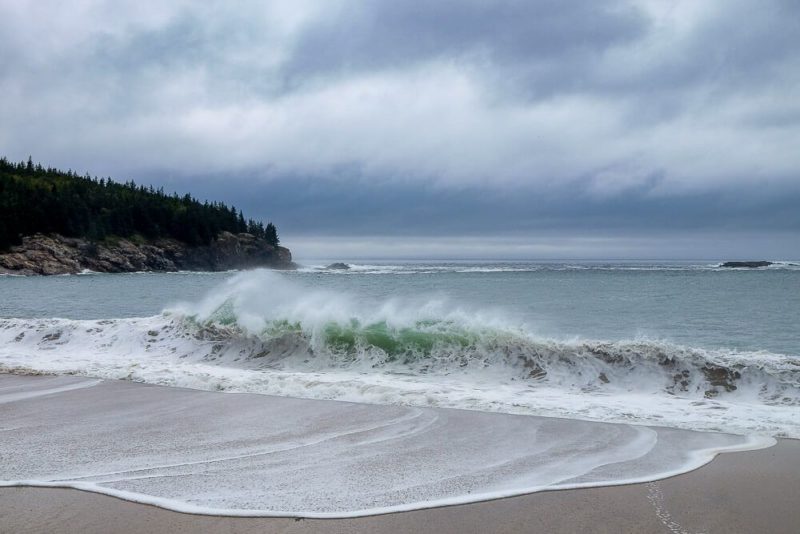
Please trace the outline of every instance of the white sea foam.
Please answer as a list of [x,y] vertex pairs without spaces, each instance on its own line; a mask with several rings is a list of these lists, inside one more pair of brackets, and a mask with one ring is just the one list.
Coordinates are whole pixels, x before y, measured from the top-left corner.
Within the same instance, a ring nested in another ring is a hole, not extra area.
[[800,362],[795,356],[758,352],[710,351],[651,340],[607,341],[575,340],[568,341],[541,338],[496,310],[468,310],[439,299],[420,301],[390,299],[378,304],[366,304],[351,296],[305,288],[271,272],[257,271],[236,274],[198,303],[178,305],[161,315],[145,318],[81,321],[62,319],[0,319],[0,369],[76,374],[202,389],[253,392],[306,398],[335,399],[381,404],[449,407],[512,413],[551,415],[588,420],[643,423],[691,429],[800,437]]
[[[175,388],[160,388],[122,382],[98,382],[74,377],[0,377],[0,403],[5,399],[0,457],[0,486],[70,487],[102,493],[185,512],[245,516],[350,517],[479,501],[546,490],[612,485],[655,480],[694,469],[711,460],[718,452],[759,448],[774,444],[774,439],[668,429],[403,406],[376,406],[261,396],[225,395]],[[21,391],[37,393],[22,399]]]

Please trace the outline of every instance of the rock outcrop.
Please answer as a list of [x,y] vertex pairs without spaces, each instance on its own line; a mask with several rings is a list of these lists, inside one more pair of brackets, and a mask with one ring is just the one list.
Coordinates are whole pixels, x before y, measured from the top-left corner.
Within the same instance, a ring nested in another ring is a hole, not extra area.
[[23,243],[0,255],[0,273],[28,275],[39,274],[46,275],[79,273],[85,270],[110,273],[148,271],[217,271],[261,267],[284,269],[294,268],[290,251],[286,248],[272,245],[250,234],[223,232],[207,246],[191,247],[175,239],[141,240],[117,239],[93,242],[80,238],[68,238],[56,234],[46,235],[38,234],[23,238]]
[[773,262],[767,261],[731,261],[722,263],[720,267],[729,268],[755,268],[766,267],[774,264]]
[[337,262],[338,263],[333,263],[327,266],[326,269],[331,270],[348,270],[352,267],[349,265],[345,263]]

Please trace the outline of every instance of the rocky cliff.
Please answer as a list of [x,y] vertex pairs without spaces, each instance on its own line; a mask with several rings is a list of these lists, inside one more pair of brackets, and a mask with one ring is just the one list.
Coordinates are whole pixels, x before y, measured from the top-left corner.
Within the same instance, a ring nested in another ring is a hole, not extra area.
[[0,254],[0,273],[28,275],[39,274],[48,275],[77,273],[85,270],[114,273],[122,272],[191,270],[196,271],[217,271],[261,267],[284,269],[294,268],[290,251],[283,247],[270,245],[264,240],[247,233],[234,234],[223,232],[207,246],[192,247],[173,239],[161,239],[149,241],[141,239],[109,239],[102,242],[93,242],[80,238],[67,238],[56,234],[50,235],[38,234],[24,238],[22,244]]

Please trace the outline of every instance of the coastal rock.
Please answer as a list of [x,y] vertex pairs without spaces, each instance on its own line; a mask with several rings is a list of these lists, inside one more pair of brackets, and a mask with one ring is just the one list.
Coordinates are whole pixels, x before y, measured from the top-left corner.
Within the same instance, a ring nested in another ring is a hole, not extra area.
[[773,262],[767,261],[731,261],[722,263],[720,267],[729,268],[753,268],[766,267],[774,264]]
[[192,247],[173,239],[162,239],[151,241],[140,239],[108,239],[102,242],[94,242],[83,239],[64,237],[56,234],[48,235],[38,234],[23,238],[23,243],[0,255],[0,274],[34,275],[74,274],[85,270],[112,273],[126,272],[196,270],[217,271],[261,267],[284,269],[294,268],[290,251],[283,247],[276,247],[250,234],[223,232],[207,246]]
[[274,247],[265,241],[250,234],[234,234],[227,232],[223,232],[208,246],[188,249],[182,258],[182,263],[190,269],[194,266],[199,269],[204,269],[206,265],[214,266],[213,270],[223,270],[249,268],[265,266],[285,269],[294,267],[289,250],[283,247]]
[[326,269],[333,270],[348,270],[351,268],[348,264],[340,262],[336,262],[338,263],[333,263],[327,266]]

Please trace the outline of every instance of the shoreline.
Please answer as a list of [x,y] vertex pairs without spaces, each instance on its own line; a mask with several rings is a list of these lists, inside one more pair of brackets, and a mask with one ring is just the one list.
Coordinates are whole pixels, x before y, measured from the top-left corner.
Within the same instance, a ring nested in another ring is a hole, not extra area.
[[91,534],[111,531],[129,534],[148,532],[227,532],[243,534],[269,532],[293,533],[418,532],[462,533],[471,532],[549,532],[554,534],[580,531],[611,532],[748,532],[793,533],[800,522],[800,500],[796,491],[800,484],[800,440],[780,439],[776,446],[756,451],[736,452],[718,455],[713,461],[696,470],[654,482],[619,486],[556,490],[475,503],[347,519],[256,518],[198,515],[171,511],[155,506],[140,504],[100,494],[70,489],[51,489],[24,487],[0,488],[0,528],[14,532],[85,532]]
[[473,498],[458,497],[434,502],[418,503],[384,509],[357,510],[351,513],[316,514],[310,513],[296,513],[276,511],[219,509],[197,507],[193,505],[166,500],[147,495],[110,490],[89,484],[73,483],[62,484],[32,481],[21,481],[8,484],[4,481],[0,481],[0,491],[15,488],[43,490],[68,490],[107,497],[132,504],[157,508],[169,512],[200,517],[210,517],[236,519],[280,519],[329,521],[348,520],[356,520],[373,517],[420,512],[437,509],[461,507],[519,498],[550,492],[565,492],[652,484],[689,474],[705,467],[722,455],[734,453],[762,451],[774,447],[782,441],[796,441],[800,449],[800,440],[792,438],[775,438],[774,442],[714,452],[713,457],[686,470],[664,475],[653,479],[646,477],[640,480],[628,480],[597,485],[579,485],[560,487],[549,487],[525,489],[495,496],[477,496]]
[[23,237],[22,243],[0,252],[0,274],[31,276],[47,276],[71,274],[80,274],[84,272],[108,273],[161,272],[196,271],[220,272],[235,269],[245,269],[262,267],[280,270],[296,270],[290,250],[282,246],[270,244],[264,239],[248,233],[233,233],[223,230],[207,244],[190,245],[173,238],[146,239],[140,236],[123,237],[113,236],[101,241],[96,241],[83,237],[67,237],[57,234],[36,234]]
[[690,474],[707,466],[723,455],[767,450],[785,441],[794,442],[800,452],[800,439],[790,438],[772,438],[773,443],[748,444],[740,447],[717,451],[687,469],[640,479],[604,483],[599,485],[585,484],[577,484],[572,486],[531,488],[495,495],[478,495],[473,498],[462,497],[422,503],[411,503],[406,506],[361,510],[345,513],[297,513],[276,511],[205,508],[142,494],[110,490],[93,484],[44,482],[23,480],[10,483],[0,480],[0,491],[16,488],[38,490],[67,490],[107,497],[131,504],[157,508],[167,512],[200,517],[210,517],[236,519],[280,519],[333,521],[354,520],[398,514],[421,512],[435,509],[454,508],[514,499],[550,492],[564,492],[646,485],[656,483]]
[[[406,524],[410,518],[455,514],[443,510],[502,510],[524,500],[526,507],[579,499],[595,494],[612,501],[636,488],[652,500],[657,489],[687,478],[705,477],[709,466],[730,465],[725,474],[746,490],[750,480],[725,458],[735,457],[762,462],[779,455],[785,465],[799,465],[794,471],[765,464],[752,475],[785,478],[790,486],[800,486],[800,441],[781,439],[778,445],[755,451],[756,442],[732,435],[686,431],[664,427],[648,427],[446,409],[370,405],[251,394],[230,394],[70,376],[0,375],[0,404],[4,404],[6,440],[5,452],[4,487],[0,487],[0,532],[10,519],[1,511],[8,508],[16,518],[30,517],[18,508],[52,499],[52,508],[35,511],[42,520],[59,516],[64,502],[85,512],[87,521],[102,516],[91,504],[110,499],[118,504],[100,506],[129,510],[158,509],[159,521],[177,521],[172,515],[213,520],[275,525],[291,521],[347,524],[354,528],[374,521]],[[434,486],[453,477],[496,476],[506,472],[494,482],[394,498],[389,495],[404,484]],[[377,469],[387,478],[369,483],[382,506],[357,504],[365,480],[358,477]],[[322,499],[310,508],[281,494],[287,484],[304,499]],[[552,465],[557,478],[541,478],[542,471],[529,464]],[[437,469],[450,468],[429,478],[415,478],[414,470]],[[203,497],[202,480],[210,475],[215,498]],[[266,455],[279,470],[264,470],[254,458]],[[136,484],[143,479],[156,479],[155,493]],[[325,499],[343,497],[353,504],[327,505]],[[703,489],[702,494],[729,487],[730,481]],[[576,449],[576,453],[559,459],[560,449]],[[141,441],[139,433],[156,435],[153,441]],[[369,444],[388,441],[386,450]],[[140,448],[151,449],[153,453],[141,457]],[[490,467],[509,462],[510,469]],[[557,454],[535,452],[556,448]],[[38,449],[56,454],[27,453]],[[167,482],[177,475],[178,486]],[[349,461],[352,454],[366,459]],[[289,442],[279,437],[290,432]],[[328,460],[334,467],[325,472]]]

